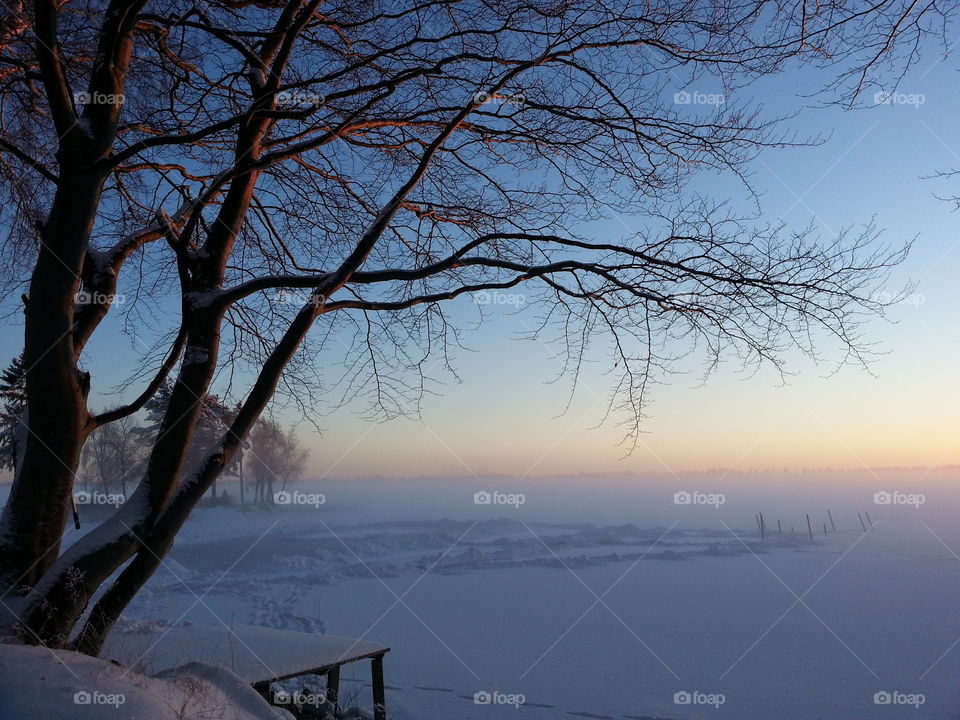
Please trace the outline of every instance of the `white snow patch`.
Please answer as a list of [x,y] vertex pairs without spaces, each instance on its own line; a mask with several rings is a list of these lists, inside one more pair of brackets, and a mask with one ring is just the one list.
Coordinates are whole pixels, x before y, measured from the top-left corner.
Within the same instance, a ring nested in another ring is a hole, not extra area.
[[185,365],[194,365],[203,364],[207,362],[209,358],[209,354],[206,349],[198,346],[189,346],[184,350],[183,363]]
[[145,663],[154,671],[183,667],[193,659],[200,659],[213,665],[231,668],[231,673],[250,684],[299,674],[309,669],[350,662],[387,652],[388,648],[370,641],[244,625],[196,625],[184,623],[163,627],[146,624],[113,630],[102,655],[126,663]]
[[186,293],[185,298],[193,309],[199,309],[210,306],[214,302],[223,294],[223,290],[218,289],[207,291],[193,291]]
[[133,672],[113,663],[68,651],[17,645],[0,645],[0,684],[5,690],[0,696],[0,716],[5,720],[36,720],[40,718],[57,718],[61,720],[102,720],[108,718],[119,720],[182,720],[186,718],[221,718],[225,720],[290,720],[293,716],[285,710],[271,706],[245,682],[225,668],[199,663],[193,663],[150,677]]

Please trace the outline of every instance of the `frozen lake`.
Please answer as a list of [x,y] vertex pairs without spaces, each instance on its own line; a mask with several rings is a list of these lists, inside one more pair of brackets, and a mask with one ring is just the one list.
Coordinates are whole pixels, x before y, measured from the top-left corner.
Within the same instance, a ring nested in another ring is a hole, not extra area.
[[[502,703],[522,699],[522,717],[556,717],[782,720],[959,717],[956,678],[960,672],[960,566],[950,547],[960,547],[947,514],[907,515],[870,508],[877,528],[866,534],[850,525],[857,516],[845,511],[837,532],[808,539],[806,532],[771,534],[762,543],[755,529],[693,526],[546,522],[494,510],[485,519],[341,523],[335,508],[270,511],[202,510],[174,551],[172,571],[159,574],[130,610],[131,616],[199,622],[248,623],[366,638],[394,648],[385,660],[389,706],[396,719],[510,717],[514,709],[474,703],[475,693],[495,692]],[[368,697],[366,665],[345,667],[343,681],[347,696],[353,682],[360,702]]]

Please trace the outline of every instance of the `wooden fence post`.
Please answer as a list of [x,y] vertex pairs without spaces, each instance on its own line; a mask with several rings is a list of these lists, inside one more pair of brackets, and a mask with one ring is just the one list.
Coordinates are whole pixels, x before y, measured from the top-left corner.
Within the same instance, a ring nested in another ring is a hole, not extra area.
[[386,720],[385,691],[384,687],[383,666],[383,655],[379,655],[372,658],[372,678],[374,709],[374,716],[375,720]]

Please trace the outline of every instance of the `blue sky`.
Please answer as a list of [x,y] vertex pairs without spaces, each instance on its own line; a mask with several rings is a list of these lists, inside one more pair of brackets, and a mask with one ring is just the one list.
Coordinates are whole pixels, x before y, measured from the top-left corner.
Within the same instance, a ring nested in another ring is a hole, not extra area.
[[[329,430],[317,443],[316,469],[333,474],[468,474],[474,473],[540,474],[626,470],[661,472],[734,466],[740,469],[940,465],[960,462],[960,448],[952,430],[960,419],[955,400],[960,389],[955,370],[960,356],[957,220],[949,204],[935,198],[953,192],[951,181],[922,178],[960,165],[960,142],[956,122],[960,105],[953,89],[956,71],[952,62],[929,63],[908,74],[898,92],[923,96],[922,104],[891,104],[853,111],[819,106],[820,98],[798,97],[815,89],[825,76],[807,71],[778,76],[746,89],[774,115],[801,109],[786,125],[804,135],[823,134],[826,140],[820,146],[766,151],[752,165],[751,186],[760,193],[763,216],[799,229],[812,221],[825,239],[846,227],[875,222],[892,245],[918,237],[908,261],[893,273],[890,295],[912,282],[918,283],[912,301],[892,308],[889,322],[875,322],[867,329],[883,353],[868,372],[849,366],[828,377],[839,355],[826,352],[823,364],[792,356],[787,384],[768,369],[746,379],[732,367],[723,367],[701,388],[696,365],[655,389],[640,445],[627,459],[618,443],[623,431],[613,421],[598,427],[609,379],[588,367],[571,407],[560,417],[568,399],[566,384],[547,384],[557,366],[550,348],[515,337],[530,326],[530,317],[505,311],[472,337],[475,353],[461,353],[457,367],[464,382],[424,401],[423,423],[401,420],[378,426],[339,416],[324,423]],[[744,190],[726,177],[707,177],[693,184],[700,193],[748,206]],[[708,93],[718,88],[690,86]]]
[[[451,381],[422,402],[422,420],[401,419],[385,423],[368,422],[347,408],[319,419],[323,435],[301,424],[301,438],[311,449],[310,475],[529,474],[623,471],[673,471],[725,467],[741,469],[937,465],[960,463],[957,371],[960,357],[957,213],[934,195],[960,194],[960,182],[921,178],[960,166],[959,100],[955,91],[956,62],[927,59],[902,81],[900,93],[922,96],[923,104],[891,104],[849,111],[834,106],[816,107],[822,98],[799,96],[817,88],[829,75],[808,70],[778,75],[736,92],[736,97],[762,103],[769,115],[801,111],[784,125],[803,136],[821,134],[826,138],[820,146],[765,151],[751,166],[751,184],[760,194],[763,217],[799,228],[813,221],[825,239],[847,226],[875,221],[887,242],[896,244],[918,236],[911,257],[894,273],[891,294],[910,281],[918,283],[913,302],[892,308],[891,323],[873,322],[868,333],[886,353],[872,365],[873,375],[848,367],[827,378],[835,356],[818,365],[800,357],[790,357],[793,375],[785,386],[770,369],[746,378],[725,365],[701,388],[695,363],[655,388],[640,444],[628,458],[618,444],[623,432],[614,419],[598,427],[610,381],[589,363],[567,413],[568,382],[549,383],[559,367],[552,347],[516,337],[532,325],[531,309],[495,309],[488,323],[467,338],[474,351],[455,355],[462,384]],[[87,359],[98,389],[110,387],[133,369],[136,359],[115,318],[102,331]],[[728,177],[704,176],[692,188],[709,197],[749,208],[746,190]],[[17,354],[23,328],[9,321],[0,341],[0,357]],[[626,233],[636,220],[626,216],[598,226],[597,233]],[[451,308],[454,317],[474,317],[465,298]],[[711,94],[720,88],[696,82],[687,89]],[[96,405],[113,402],[95,394]]]

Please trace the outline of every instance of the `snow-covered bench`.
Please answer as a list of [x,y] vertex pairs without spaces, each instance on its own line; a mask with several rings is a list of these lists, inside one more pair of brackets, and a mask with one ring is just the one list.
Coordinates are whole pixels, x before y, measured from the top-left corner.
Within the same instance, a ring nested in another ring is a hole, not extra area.
[[386,720],[383,658],[390,648],[363,640],[245,625],[198,625],[183,623],[172,626],[162,626],[152,623],[134,623],[124,628],[117,627],[110,636],[101,657],[115,660],[127,666],[144,666],[149,672],[154,673],[195,661],[219,665],[229,668],[269,700],[271,683],[309,674],[324,675],[327,683],[326,700],[338,705],[340,666],[369,658],[372,663],[372,683],[375,720]]

